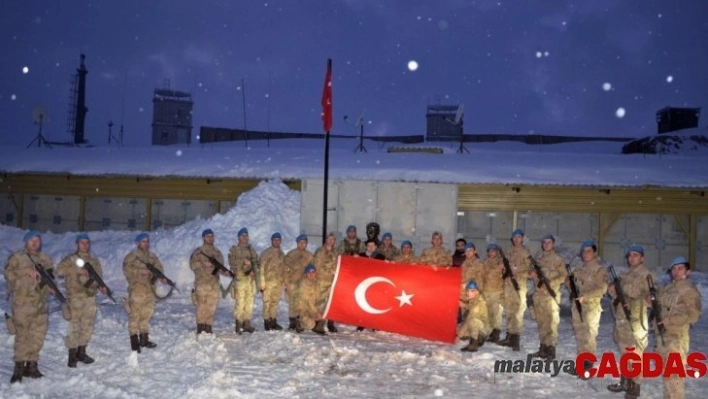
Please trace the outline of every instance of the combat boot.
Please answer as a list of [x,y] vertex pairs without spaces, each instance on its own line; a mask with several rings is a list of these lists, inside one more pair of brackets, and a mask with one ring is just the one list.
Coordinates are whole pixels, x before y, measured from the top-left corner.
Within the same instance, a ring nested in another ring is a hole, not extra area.
[[132,351],[136,351],[137,353],[141,353],[140,344],[139,338],[137,334],[130,336],[131,348]]
[[536,358],[543,358],[545,359],[548,353],[548,347],[544,344],[540,344],[539,350],[538,351],[531,354],[531,357]]
[[477,343],[478,347],[482,347],[486,342],[487,340],[487,336],[483,335],[484,334],[479,334],[478,336]]
[[297,319],[296,323],[295,332],[298,333],[302,333],[304,330],[301,323],[299,319]]
[[520,351],[520,334],[512,334],[512,337],[511,342],[509,346],[511,347],[513,351]]
[[271,326],[272,330],[281,331],[283,330],[283,327],[277,323],[277,319],[275,318],[271,318]]
[[328,329],[330,333],[337,333],[338,331],[338,330],[335,325],[334,321],[330,320],[328,320],[327,323],[327,329]]
[[620,381],[617,383],[611,384],[607,386],[607,389],[611,392],[617,393],[626,391],[628,387],[628,384],[629,380],[623,376],[620,376]]
[[264,329],[265,331],[269,331],[273,328],[272,327],[271,319],[264,319]]
[[25,365],[24,367],[25,362],[20,361],[22,362],[15,362],[15,366],[13,374],[11,378],[11,383],[20,382],[22,381]]
[[41,378],[44,376],[39,370],[38,367],[38,362],[34,361],[26,362],[26,366],[25,370],[24,375],[25,376],[36,379]]
[[140,336],[140,343],[141,347],[149,348],[151,349],[156,347],[158,345],[148,340],[150,339],[149,338],[149,334],[147,333],[141,333]]
[[202,332],[204,332],[204,324],[199,323],[198,325],[197,323],[197,335],[201,333]]
[[77,352],[77,360],[85,364],[90,364],[94,363],[95,360],[91,357],[86,354],[86,347],[85,345],[83,346],[79,346]]
[[320,335],[325,335],[325,333],[326,333],[324,329],[325,325],[325,320],[318,320],[312,331]]
[[243,334],[242,333],[242,322],[239,320],[235,320],[235,332],[239,335]]
[[469,344],[461,349],[461,351],[466,352],[477,352],[477,351],[479,347],[478,343],[478,339],[470,339]]
[[208,333],[209,334],[213,334],[212,327],[212,325],[206,324],[205,323],[205,328],[204,332]]
[[288,329],[289,331],[293,331],[297,329],[297,318],[293,317],[290,317],[289,320],[289,324]]
[[488,341],[494,343],[498,343],[500,336],[500,330],[496,329],[493,329],[490,335],[487,340]]
[[511,334],[508,332],[507,331],[505,338],[498,340],[496,343],[501,346],[510,346]]
[[72,348],[68,350],[68,362],[67,366],[70,368],[76,368],[78,360],[77,355],[77,350],[76,348]]
[[545,359],[548,360],[555,360],[556,358],[556,348],[555,346],[547,345],[546,348],[547,350]]
[[255,331],[255,328],[251,326],[251,324],[250,320],[245,320],[243,324],[243,329],[245,332],[252,333]]
[[625,399],[635,399],[639,398],[640,394],[640,385],[633,381],[628,379],[627,389],[625,395]]

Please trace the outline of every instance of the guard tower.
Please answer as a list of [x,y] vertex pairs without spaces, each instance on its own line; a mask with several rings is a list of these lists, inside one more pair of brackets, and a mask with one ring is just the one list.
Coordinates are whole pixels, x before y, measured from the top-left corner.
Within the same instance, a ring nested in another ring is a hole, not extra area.
[[457,105],[441,105],[428,105],[426,115],[427,126],[426,135],[426,141],[459,141],[463,134],[463,126],[461,122],[461,107]]
[[154,90],[153,105],[152,145],[191,144],[192,124],[192,115],[193,101],[190,93],[170,89],[168,83],[166,88]]

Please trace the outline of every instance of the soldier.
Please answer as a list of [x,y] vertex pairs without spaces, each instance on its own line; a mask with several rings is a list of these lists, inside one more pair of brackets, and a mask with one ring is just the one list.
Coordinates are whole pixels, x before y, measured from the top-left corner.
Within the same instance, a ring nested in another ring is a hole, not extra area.
[[[651,275],[653,281],[657,280],[644,264],[644,248],[638,245],[632,245],[627,249],[626,260],[630,269],[619,278],[622,291],[630,313],[631,320],[628,320],[617,295],[615,282],[609,285],[608,292],[615,299],[613,303],[615,320],[614,337],[622,354],[626,352],[626,348],[633,348],[633,352],[641,357],[648,345],[648,317],[646,299],[649,294],[649,289],[647,277]],[[636,399],[640,394],[641,378],[628,379],[622,376],[619,382],[608,386],[608,390],[612,392],[625,392],[625,398]],[[632,367],[640,367],[637,361]]]
[[[577,353],[590,352],[594,353],[597,345],[596,340],[602,311],[601,300],[607,291],[608,283],[608,274],[606,268],[598,263],[597,254],[597,246],[593,240],[586,240],[581,245],[580,255],[584,264],[573,270],[573,275],[579,296],[576,300],[582,305],[582,321],[576,307],[571,305],[573,328],[575,333],[577,345]],[[584,367],[585,371],[593,366],[590,361],[585,361]],[[579,377],[585,379],[585,375]]]
[[411,242],[407,240],[404,240],[401,245],[401,254],[392,260],[396,263],[409,264],[419,264],[419,259],[415,255]]
[[128,284],[129,319],[128,326],[130,334],[131,350],[141,353],[141,347],[150,348],[155,348],[157,345],[149,340],[149,323],[154,313],[156,296],[153,285],[153,277],[146,264],[152,264],[158,270],[164,273],[164,269],[158,257],[149,250],[150,244],[149,235],[143,232],[137,235],[135,239],[137,246],[135,250],[126,255],[123,261],[123,271]]
[[[690,274],[690,264],[682,255],[672,261],[668,272],[672,275],[672,282],[662,288],[658,294],[658,298],[661,311],[661,318],[655,326],[656,337],[660,336],[659,330],[660,326],[664,325],[663,339],[657,339],[657,351],[663,358],[664,364],[668,364],[668,354],[673,353],[680,353],[684,365],[689,350],[690,338],[689,333],[690,329],[700,318],[702,311],[702,302],[701,295],[693,282],[688,278]],[[664,379],[664,398],[684,399],[684,390],[685,378],[674,375]]]
[[[75,368],[78,361],[87,364],[92,364],[95,360],[86,354],[86,347],[91,339],[97,309],[95,296],[98,289],[97,283],[90,278],[85,267],[79,267],[76,262],[79,258],[91,265],[98,275],[102,277],[102,267],[99,261],[90,251],[90,240],[88,234],[79,234],[76,238],[77,250],[63,259],[57,266],[57,274],[65,278],[67,296],[71,317],[65,343],[68,350],[68,367]],[[107,294],[106,288],[101,288],[102,293]]]
[[[335,248],[336,238],[334,233],[330,232],[327,236],[323,245],[315,251],[313,264],[317,269],[317,281],[319,292],[318,302],[323,303],[327,302],[330,289],[333,281],[339,253]],[[328,319],[327,324],[327,329],[332,333],[337,333],[338,331],[334,322]]]
[[484,269],[484,274],[483,283],[484,291],[483,295],[487,305],[488,310],[489,330],[491,330],[488,341],[497,343],[500,337],[502,318],[502,307],[504,295],[504,282],[503,275],[504,267],[502,259],[500,255],[500,247],[496,244],[489,244],[487,247],[487,258],[483,265]]
[[[512,270],[513,277],[506,278],[504,284],[504,308],[506,312],[507,332],[505,339],[498,342],[498,345],[511,347],[515,351],[520,351],[520,335],[523,330],[523,319],[527,304],[526,299],[528,274],[531,270],[530,253],[527,248],[523,245],[524,233],[523,229],[516,229],[512,234],[511,241],[513,245],[509,255],[508,260]],[[514,278],[517,281],[519,290],[517,291],[513,283]]]
[[260,288],[263,293],[263,307],[264,327],[266,331],[273,330],[282,331],[283,327],[277,324],[277,316],[278,306],[288,279],[288,275],[284,261],[285,255],[281,248],[282,238],[280,233],[276,232],[271,237],[271,247],[262,252],[260,259],[260,265],[261,269],[260,278]]
[[462,340],[469,339],[469,344],[460,350],[464,352],[475,352],[485,343],[489,325],[487,305],[484,298],[481,294],[478,286],[475,281],[470,281],[465,285],[466,301],[461,301],[461,305],[464,305],[466,316],[464,321],[458,328],[458,337]]
[[473,242],[465,243],[465,262],[461,263],[463,292],[467,283],[474,280],[476,284],[481,292],[484,290],[483,282],[484,270],[484,265],[480,259],[476,252],[476,247]]
[[435,231],[432,235],[432,247],[426,249],[422,252],[419,263],[434,266],[443,266],[450,267],[452,264],[452,257],[449,251],[442,247],[443,238],[441,232]]
[[382,243],[379,249],[379,252],[384,255],[385,259],[391,261],[398,257],[402,253],[399,249],[392,244],[392,234],[388,232],[383,234],[382,239]]
[[323,303],[320,299],[320,290],[318,280],[317,270],[314,265],[310,264],[305,269],[305,278],[301,278],[298,285],[296,302],[299,316],[296,332],[300,333],[307,329],[321,335],[325,335],[323,313]]
[[285,257],[283,261],[287,269],[288,276],[288,280],[286,288],[287,294],[289,323],[288,330],[295,330],[297,325],[297,319],[298,315],[295,301],[296,297],[296,289],[299,281],[304,274],[304,270],[307,265],[313,263],[313,254],[307,250],[308,238],[306,235],[302,234],[296,238],[297,247],[289,252]]
[[53,273],[52,261],[48,256],[40,251],[42,243],[40,233],[36,231],[29,231],[24,237],[25,248],[9,257],[4,273],[8,288],[11,295],[12,321],[15,327],[14,354],[15,367],[10,383],[21,382],[23,377],[40,378],[44,376],[38,369],[39,354],[43,346],[48,327],[48,303],[46,295],[49,291],[48,285],[42,284],[39,273],[35,268],[35,263],[49,272]]
[[554,248],[555,240],[554,235],[546,235],[541,239],[543,254],[538,258],[537,263],[555,295],[551,295],[545,284],[540,281],[540,277],[534,268],[528,275],[535,283],[535,289],[532,295],[535,313],[539,334],[540,347],[538,352],[533,353],[532,356],[551,360],[555,359],[558,336],[558,327],[560,320],[560,307],[561,293],[560,288],[567,277],[567,272],[563,258],[556,253]]
[[236,277],[232,294],[235,300],[234,312],[235,326],[235,332],[240,335],[244,331],[250,333],[254,332],[255,328],[251,326],[251,321],[255,298],[255,285],[257,280],[258,268],[258,255],[249,242],[249,236],[247,228],[243,227],[238,232],[238,243],[230,248],[229,253],[229,264]]
[[455,243],[455,250],[452,255],[452,267],[459,267],[463,264],[466,259],[466,247],[467,241],[463,238],[458,238]]
[[379,252],[377,242],[372,239],[366,241],[365,246],[365,251],[360,253],[354,256],[362,257],[379,260],[386,260],[385,256]]
[[222,270],[218,274],[214,274],[215,266],[209,259],[212,258],[219,262],[223,267],[224,261],[222,252],[214,246],[215,238],[213,231],[211,229],[207,229],[202,232],[203,244],[195,249],[190,256],[190,269],[194,272],[195,278],[194,301],[196,306],[197,334],[204,332],[209,334],[213,333],[212,327],[219,300],[220,289],[219,274],[228,275],[228,271]]
[[342,255],[354,255],[366,251],[362,241],[357,236],[357,230],[355,225],[349,225],[346,230],[346,236],[344,240],[339,244],[337,248],[337,252]]

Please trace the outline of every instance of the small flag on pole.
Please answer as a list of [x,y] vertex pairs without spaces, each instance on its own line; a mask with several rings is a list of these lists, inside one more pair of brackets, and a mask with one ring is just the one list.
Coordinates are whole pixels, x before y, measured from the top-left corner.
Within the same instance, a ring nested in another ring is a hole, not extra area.
[[323,93],[321,102],[322,106],[322,117],[325,135],[330,132],[332,125],[332,90],[331,71],[332,63],[331,59],[328,59],[327,64],[327,70],[324,85]]

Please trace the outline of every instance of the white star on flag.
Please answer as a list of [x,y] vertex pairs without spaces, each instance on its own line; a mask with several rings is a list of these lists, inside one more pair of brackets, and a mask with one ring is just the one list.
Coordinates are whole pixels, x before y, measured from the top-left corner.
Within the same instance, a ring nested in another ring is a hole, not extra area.
[[395,299],[399,300],[400,304],[399,305],[400,308],[406,304],[412,306],[411,300],[410,299],[415,295],[413,294],[407,294],[403,289],[402,292],[400,296],[395,297]]

